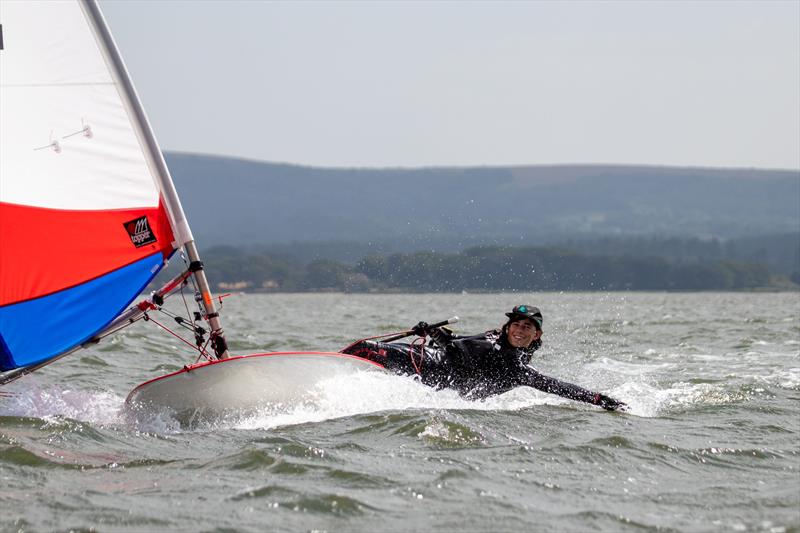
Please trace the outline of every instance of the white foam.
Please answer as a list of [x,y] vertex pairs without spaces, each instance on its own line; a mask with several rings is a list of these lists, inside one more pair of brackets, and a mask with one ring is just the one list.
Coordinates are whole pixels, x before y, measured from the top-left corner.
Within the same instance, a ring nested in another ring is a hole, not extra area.
[[655,387],[643,381],[629,381],[624,384],[617,387],[609,391],[609,395],[628,404],[628,408],[626,412],[631,415],[642,417],[656,417],[669,398]]
[[696,384],[683,382],[672,383],[671,388],[659,391],[655,394],[665,397],[664,407],[669,408],[676,408],[687,407],[695,405],[724,405],[743,400],[747,396],[747,392],[732,392],[717,384],[701,383]]
[[45,419],[66,418],[102,426],[119,424],[122,420],[121,413],[124,398],[109,391],[85,390],[59,389],[54,386],[46,389],[31,388],[9,395],[0,408],[0,414],[7,416],[28,417]]
[[[686,408],[699,405],[724,405],[743,400],[749,393],[745,391],[731,391],[722,384],[677,382],[666,388],[661,385],[652,384],[642,380],[636,381],[631,380],[609,391],[609,395],[627,403],[629,407],[627,412],[632,415],[651,418],[659,416],[666,411]],[[800,370],[796,373],[780,373],[779,377],[790,383],[797,384],[800,379]]]
[[765,381],[775,384],[781,388],[795,390],[800,389],[800,368],[796,367],[778,371],[766,377]]
[[471,401],[463,398],[454,390],[436,390],[423,384],[411,377],[402,377],[379,373],[361,373],[356,375],[334,377],[320,382],[301,403],[290,406],[270,406],[253,415],[241,418],[234,423],[234,427],[241,429],[266,429],[282,426],[322,421],[337,418],[384,411],[426,409],[518,410],[535,405],[552,404],[562,404],[568,400],[529,389],[516,389],[508,393],[481,401]]

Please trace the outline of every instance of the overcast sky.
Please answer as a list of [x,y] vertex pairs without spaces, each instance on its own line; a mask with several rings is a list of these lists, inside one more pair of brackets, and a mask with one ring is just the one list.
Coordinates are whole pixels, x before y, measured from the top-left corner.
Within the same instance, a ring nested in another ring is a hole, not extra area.
[[171,1],[101,0],[101,5],[163,149],[245,157],[251,159],[321,166],[393,167],[586,163],[607,163],[800,169],[800,1],[608,2],[355,2]]

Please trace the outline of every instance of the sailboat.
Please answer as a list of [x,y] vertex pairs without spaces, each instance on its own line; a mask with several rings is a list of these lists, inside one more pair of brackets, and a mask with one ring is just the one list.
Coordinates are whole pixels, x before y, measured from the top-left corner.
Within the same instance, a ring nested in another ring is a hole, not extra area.
[[[188,320],[201,358],[178,371],[146,381],[132,390],[125,403],[134,411],[166,410],[180,420],[194,420],[294,400],[321,379],[343,373],[383,370],[381,364],[336,352],[284,352],[234,356],[229,352],[219,313],[192,233],[158,144],[101,11],[94,0],[30,1],[3,0],[0,4],[0,385],[8,383],[99,341],[161,309],[165,299],[191,283],[200,309]],[[184,271],[138,303],[133,302],[178,251],[187,261]]]

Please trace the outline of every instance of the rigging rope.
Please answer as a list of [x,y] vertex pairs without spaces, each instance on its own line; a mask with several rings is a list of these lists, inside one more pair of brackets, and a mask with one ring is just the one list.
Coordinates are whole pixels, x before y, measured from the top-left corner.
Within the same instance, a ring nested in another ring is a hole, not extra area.
[[204,357],[208,360],[211,360],[209,355],[205,348],[208,343],[202,347],[194,345],[159,322],[145,313],[144,318],[147,321],[151,321],[175,337],[180,340],[194,349],[199,351],[200,353],[197,360],[199,361],[200,357]]
[[[212,339],[205,340],[206,330],[196,323],[203,315],[199,312],[192,313],[189,307],[184,290],[190,281],[194,285],[194,281],[190,273],[190,269],[187,264],[187,269],[179,276],[174,279],[163,288],[155,293],[151,300],[144,300],[137,305],[143,314],[137,320],[142,318],[146,321],[151,321],[181,341],[199,352],[196,363],[203,357],[210,361],[211,357],[207,350],[208,344]],[[146,312],[151,310],[160,312],[172,318],[181,326],[193,332],[195,337],[195,345],[153,318]],[[164,300],[180,291],[187,317],[182,317],[163,308]],[[186,259],[182,251],[181,257],[186,265]]]

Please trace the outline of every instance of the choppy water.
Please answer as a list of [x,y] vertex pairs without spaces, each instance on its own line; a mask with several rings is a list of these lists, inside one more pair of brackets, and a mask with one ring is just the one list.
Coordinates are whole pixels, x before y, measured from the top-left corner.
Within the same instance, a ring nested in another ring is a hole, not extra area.
[[528,295],[242,295],[225,300],[226,327],[236,354],[273,350],[335,350],[360,336],[401,330],[419,321],[461,316],[460,333],[478,332],[500,324],[503,312],[518,302],[539,305],[545,313],[545,346],[535,364],[540,371],[619,397],[632,406],[629,414],[612,413],[522,388],[481,403],[469,402],[448,391],[433,391],[407,378],[367,374],[321,384],[308,401],[288,413],[266,413],[189,430],[168,424],[150,427],[129,427],[121,413],[125,396],[139,381],[176,369],[193,359],[170,337],[150,325],[138,324],[106,343],[67,358],[0,391],[0,531],[47,531],[81,529],[104,531],[429,531],[800,531],[800,294],[559,294]]

